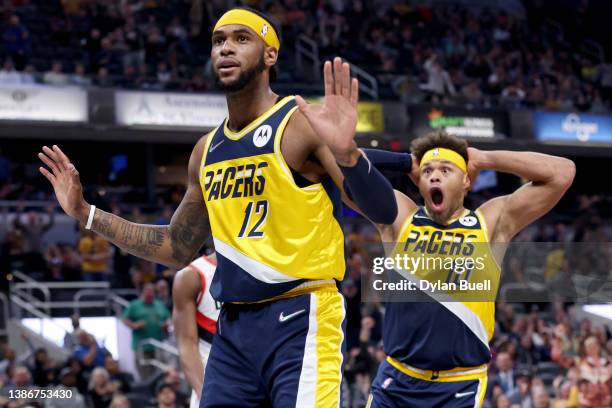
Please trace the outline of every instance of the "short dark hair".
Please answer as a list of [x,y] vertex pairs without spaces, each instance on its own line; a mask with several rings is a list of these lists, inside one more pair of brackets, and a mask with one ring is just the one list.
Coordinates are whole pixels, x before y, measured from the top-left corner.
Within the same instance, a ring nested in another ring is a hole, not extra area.
[[156,391],[156,395],[158,395],[167,388],[171,389],[176,395],[176,391],[174,387],[169,383],[162,383],[157,387]]
[[[282,44],[281,33],[281,27],[278,21],[274,18],[268,15],[263,12],[253,8],[244,6],[245,7],[238,7],[238,9],[246,10],[255,14],[267,21],[272,27],[276,33],[279,40],[279,44],[283,45]],[[276,64],[270,68],[269,73],[269,79],[271,83],[275,81],[278,74]]]
[[411,141],[410,150],[419,162],[425,153],[430,150],[436,148],[446,148],[456,152],[462,156],[467,163],[468,159],[468,155],[467,152],[468,144],[466,140],[450,134],[446,133],[446,131],[439,129],[417,138]]

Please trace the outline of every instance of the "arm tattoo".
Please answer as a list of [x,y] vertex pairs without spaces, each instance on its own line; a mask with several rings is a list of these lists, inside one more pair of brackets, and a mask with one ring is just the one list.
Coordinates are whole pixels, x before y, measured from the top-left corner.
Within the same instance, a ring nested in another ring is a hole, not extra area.
[[92,229],[124,250],[136,256],[147,258],[157,255],[157,251],[161,248],[168,237],[168,226],[163,226],[136,224],[101,210],[97,210]]
[[210,228],[207,213],[202,203],[187,202],[181,205],[175,214],[170,225],[170,234],[173,257],[177,260],[186,263],[192,261],[197,252],[210,234]]
[[109,239],[115,239],[115,232],[113,229],[114,220],[112,215],[98,210],[99,216],[95,218],[92,227],[92,229],[102,235]]

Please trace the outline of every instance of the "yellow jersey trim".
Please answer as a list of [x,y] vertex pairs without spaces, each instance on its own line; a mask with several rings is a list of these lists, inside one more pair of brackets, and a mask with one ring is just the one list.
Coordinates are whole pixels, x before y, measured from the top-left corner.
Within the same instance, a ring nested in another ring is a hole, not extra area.
[[281,166],[282,167],[287,178],[296,191],[303,192],[310,190],[318,190],[324,187],[319,183],[315,183],[301,189],[295,182],[295,180],[291,172],[290,167],[282,154],[281,148],[281,144],[285,129],[290,119],[297,110],[299,108],[296,106],[289,111],[280,124],[275,135],[274,146],[274,151]]
[[414,215],[418,212],[419,208],[419,206],[417,206],[410,214],[406,219],[403,224],[396,238],[396,240],[400,240],[403,235],[407,227],[412,223]]
[[389,356],[388,356],[386,361],[395,368],[405,374],[418,379],[431,382],[451,382],[472,380],[486,378],[487,374],[487,364],[473,367],[458,367],[448,370],[442,370],[438,371],[434,370],[424,370],[409,366]]
[[234,132],[229,129],[227,124],[228,122],[228,116],[224,121],[223,125],[224,131],[225,136],[232,140],[238,140],[247,134],[273,114],[281,108],[287,103],[295,97],[292,96],[287,96],[278,102],[265,112],[261,115],[256,118],[251,122],[244,128],[238,132]]
[[205,166],[205,162],[209,148],[213,138],[219,127],[216,127],[206,135],[207,138],[205,143],[204,148],[201,159],[200,160],[200,165],[198,173],[199,175],[199,181],[203,180],[203,176],[202,172],[203,172]]

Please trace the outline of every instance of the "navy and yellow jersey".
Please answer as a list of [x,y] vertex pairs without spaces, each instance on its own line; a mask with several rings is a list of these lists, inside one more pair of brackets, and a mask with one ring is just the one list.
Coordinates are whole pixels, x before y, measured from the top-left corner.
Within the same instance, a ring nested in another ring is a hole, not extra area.
[[[493,335],[494,325],[494,302],[499,282],[500,269],[489,245],[487,231],[483,215],[478,211],[465,210],[463,214],[444,225],[439,225],[429,218],[424,208],[418,208],[404,223],[392,254],[421,259],[421,266],[412,270],[415,274],[400,273],[414,282],[425,281],[447,286],[434,293],[426,289],[414,293],[414,302],[387,302],[384,321],[384,344],[386,354],[400,363],[426,370],[448,370],[459,367],[473,367],[487,363],[491,357],[488,344]],[[461,285],[468,283],[474,285],[469,289],[460,289]],[[472,260],[467,268],[459,268],[468,259]],[[476,283],[486,290],[474,290]]]
[[292,173],[281,152],[281,140],[288,121],[297,108],[294,97],[288,96],[279,101],[270,109],[239,132],[229,131],[227,121],[209,134],[204,150],[199,177],[207,208],[218,261],[217,270],[210,289],[214,299],[224,302],[258,302],[297,292],[303,288],[321,284],[333,284],[334,280],[342,280],[345,272],[343,233],[339,221],[341,214],[341,193],[331,179],[304,187],[299,187],[294,180]]

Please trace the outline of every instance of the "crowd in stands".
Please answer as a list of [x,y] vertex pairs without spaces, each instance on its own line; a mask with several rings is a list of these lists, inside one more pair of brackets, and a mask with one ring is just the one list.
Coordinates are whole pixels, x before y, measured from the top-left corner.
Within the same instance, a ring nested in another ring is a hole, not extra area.
[[266,12],[274,17],[282,27],[283,44],[279,80],[295,84],[312,82],[294,69],[283,68],[293,64],[296,38],[304,34],[316,41],[322,59],[340,55],[377,77],[382,98],[400,99],[408,103],[429,102],[478,106],[541,107],[551,109],[603,112],[609,109],[612,96],[612,65],[603,53],[581,51],[581,37],[569,43],[562,31],[546,30],[546,24],[534,15],[520,17],[503,11],[449,7],[410,6],[410,2],[381,1],[377,2],[332,0],[321,1],[299,0],[237,2],[192,0],[137,0],[116,2],[97,0],[13,0],[4,2],[4,20],[0,28],[2,36],[0,84],[39,83],[62,85],[66,84],[163,90],[204,91],[212,89],[209,58],[211,24],[230,6],[245,4]]
[[[512,303],[498,302],[497,307],[495,337],[491,343],[493,358],[490,368],[486,407],[503,407],[558,408],[581,407],[590,408],[611,406],[612,366],[612,335],[609,330],[586,319],[577,317],[570,303]],[[138,342],[151,338],[161,341],[168,338],[171,303],[170,289],[174,272],[137,259],[108,244],[83,244],[84,240],[91,240],[95,237],[84,233],[77,243],[44,243],[44,231],[50,229],[56,217],[50,207],[43,211],[23,211],[14,219],[3,244],[18,266],[38,265],[20,262],[18,252],[25,249],[36,251],[43,260],[44,280],[71,280],[98,273],[96,280],[110,280],[113,286],[136,288],[142,295],[133,301],[120,318],[134,331],[133,349],[138,348]],[[129,374],[119,371],[117,363],[91,335],[79,328],[78,319],[73,319],[74,332],[65,338],[65,346],[73,356],[65,362],[54,361],[42,350],[33,350],[30,361],[19,361],[8,345],[0,356],[0,379],[5,391],[15,386],[76,386],[84,400],[90,400],[94,407],[121,406],[118,401],[134,387],[151,395],[176,400],[187,392],[184,383],[177,379],[175,386],[160,387],[160,383],[150,384],[148,388],[136,384]],[[340,287],[347,300],[345,407],[353,408],[363,407],[378,366],[385,356],[382,346],[382,323],[384,308],[380,302],[362,302],[362,283],[369,275],[372,255],[380,244],[375,230],[357,219],[349,217],[345,228],[347,232],[347,276]],[[612,238],[612,218],[604,211],[610,199],[602,196],[578,196],[567,205],[583,217],[575,217],[568,212],[556,213],[526,230],[515,239],[519,242],[609,242]],[[156,213],[123,215],[140,222],[166,223],[172,207],[164,206]],[[512,260],[506,260],[510,267],[503,273],[512,275],[519,281],[525,278],[520,266],[516,267]],[[538,273],[551,278],[547,269],[550,258],[555,258],[553,250]],[[104,268],[94,272],[86,265],[96,258]],[[137,364],[139,374],[146,378],[154,372]],[[475,201],[484,200],[486,193],[476,195]],[[119,208],[113,208],[114,213],[122,213]],[[177,373],[171,373],[163,378],[170,378]]]

